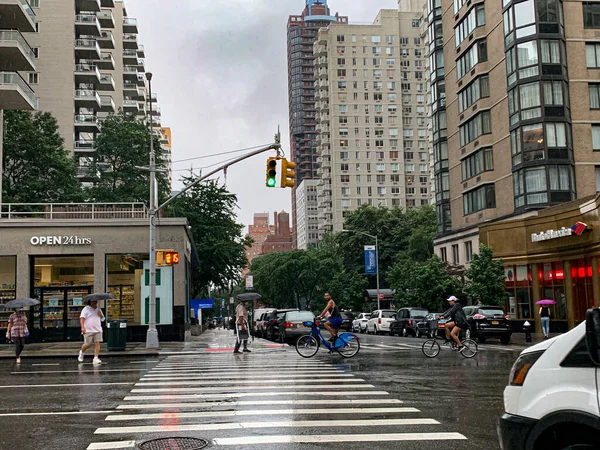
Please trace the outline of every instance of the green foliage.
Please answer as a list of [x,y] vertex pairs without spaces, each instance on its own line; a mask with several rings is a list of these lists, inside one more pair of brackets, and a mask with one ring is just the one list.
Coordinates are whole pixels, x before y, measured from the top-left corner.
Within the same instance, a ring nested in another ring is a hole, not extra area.
[[[102,174],[99,181],[87,189],[87,194],[90,199],[99,202],[140,202],[149,203],[149,172],[135,167],[149,166],[150,129],[133,115],[121,111],[117,114],[108,116],[102,123],[102,133],[96,138],[97,158],[92,165],[91,169]],[[157,176],[159,198],[160,202],[166,200],[170,192],[166,176],[159,172]],[[161,160],[162,151],[159,142],[155,139],[153,143],[158,164]]]
[[3,180],[3,203],[12,203],[76,202],[82,200],[80,183],[77,177],[76,166],[64,146],[64,142],[58,131],[57,120],[49,113],[5,110],[4,115]]
[[493,248],[480,244],[479,254],[473,255],[470,267],[465,274],[468,279],[466,288],[466,292],[471,298],[474,303],[490,304],[495,305],[503,305],[506,298],[505,283],[505,274],[502,259],[493,261]]

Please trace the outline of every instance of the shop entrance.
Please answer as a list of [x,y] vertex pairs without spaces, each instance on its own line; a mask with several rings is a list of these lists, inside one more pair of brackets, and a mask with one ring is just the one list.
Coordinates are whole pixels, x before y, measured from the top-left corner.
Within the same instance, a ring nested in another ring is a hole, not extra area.
[[34,308],[33,317],[32,338],[37,341],[56,341],[79,340],[81,334],[79,317],[84,305],[83,298],[93,291],[94,268],[93,254],[85,256],[32,257],[33,278],[33,295],[40,301],[40,305]]

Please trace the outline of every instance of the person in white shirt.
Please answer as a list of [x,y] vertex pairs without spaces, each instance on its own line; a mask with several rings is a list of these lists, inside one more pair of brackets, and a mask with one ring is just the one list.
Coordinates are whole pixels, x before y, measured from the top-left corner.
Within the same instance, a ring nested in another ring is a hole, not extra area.
[[[235,325],[238,331],[247,331],[248,319],[249,315],[246,306],[246,300],[241,300],[241,301],[236,308],[235,315]],[[239,351],[241,343],[243,342],[243,352],[249,353],[251,352],[247,347],[248,343],[247,339],[239,340],[241,339],[237,339],[234,349],[233,353],[237,354],[243,353]]]
[[103,362],[99,359],[100,348],[100,344],[102,341],[102,330],[101,323],[104,318],[102,311],[98,306],[98,300],[89,300],[88,306],[84,307],[81,313],[80,318],[81,331],[84,337],[84,343],[79,353],[78,359],[79,363],[83,362],[85,353],[90,346],[94,345],[94,354],[93,365],[99,365]]

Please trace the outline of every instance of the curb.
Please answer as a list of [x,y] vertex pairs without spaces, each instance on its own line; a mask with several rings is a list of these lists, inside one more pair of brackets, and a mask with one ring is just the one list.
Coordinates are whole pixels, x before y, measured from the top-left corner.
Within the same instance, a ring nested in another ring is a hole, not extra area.
[[[76,359],[79,353],[27,353],[25,348],[25,352],[21,355],[21,359],[27,359],[42,358],[67,359],[71,358]],[[101,352],[99,356],[102,357],[131,357],[150,356],[157,357],[160,355],[159,351],[143,352],[137,351],[125,352],[121,353],[116,351],[114,352]],[[16,359],[14,355],[0,355],[0,360],[8,359],[12,360]],[[86,355],[89,357],[94,356],[91,354]]]

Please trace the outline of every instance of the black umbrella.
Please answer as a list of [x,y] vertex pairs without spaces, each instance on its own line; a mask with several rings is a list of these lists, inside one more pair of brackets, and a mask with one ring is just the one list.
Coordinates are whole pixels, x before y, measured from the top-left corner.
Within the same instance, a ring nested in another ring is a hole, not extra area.
[[96,301],[103,300],[111,299],[115,299],[115,298],[112,294],[108,293],[91,293],[93,294],[86,295],[83,299],[84,302]]
[[243,294],[239,294],[235,297],[240,301],[250,301],[257,300],[262,298],[260,294],[256,293],[241,293]]
[[10,301],[3,305],[4,308],[12,309],[13,308],[20,308],[33,306],[41,304],[40,303],[40,301],[36,299],[30,298],[22,298],[18,299],[15,299]]

